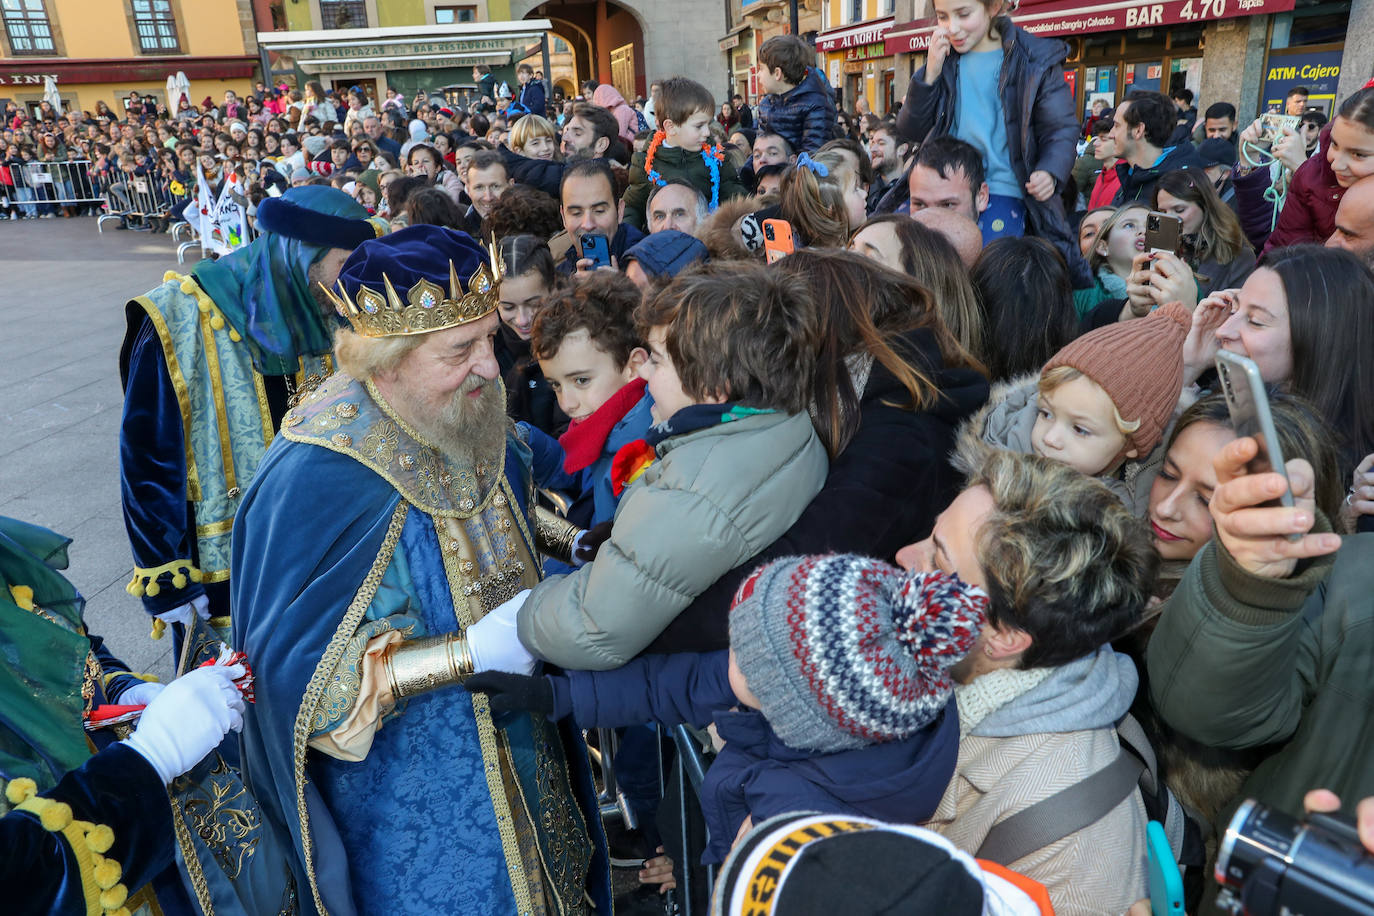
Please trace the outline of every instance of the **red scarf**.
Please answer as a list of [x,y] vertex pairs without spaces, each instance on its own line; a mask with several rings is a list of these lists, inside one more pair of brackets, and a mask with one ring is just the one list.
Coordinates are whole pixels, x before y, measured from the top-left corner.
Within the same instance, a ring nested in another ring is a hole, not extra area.
[[622,387],[591,415],[580,421],[572,421],[559,441],[565,453],[563,465],[565,472],[573,474],[591,465],[601,457],[607,440],[615,426],[643,397],[647,384],[642,378],[636,378]]

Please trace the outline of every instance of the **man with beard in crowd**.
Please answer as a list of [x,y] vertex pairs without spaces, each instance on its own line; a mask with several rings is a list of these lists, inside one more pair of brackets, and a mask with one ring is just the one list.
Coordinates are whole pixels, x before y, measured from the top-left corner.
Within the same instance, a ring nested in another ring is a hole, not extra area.
[[[235,645],[254,660],[256,704],[246,716],[243,743],[245,778],[282,842],[293,849],[289,870],[307,912],[572,914],[610,912],[608,866],[595,812],[594,797],[581,740],[538,716],[493,714],[487,702],[456,687],[477,668],[529,673],[536,664],[514,638],[515,610],[541,574],[532,502],[531,453],[509,422],[492,340],[496,332],[499,272],[469,235],[443,227],[417,225],[364,245],[346,262],[332,295],[352,327],[338,331],[335,353],[341,369],[288,415],[239,511],[234,548]],[[279,862],[247,861],[240,880],[287,882]],[[490,615],[497,628],[484,639],[469,628]]]
[[128,592],[142,598],[158,637],[167,623],[188,624],[196,612],[202,619],[229,615],[230,534],[235,511],[294,394],[328,376],[335,317],[318,284],[333,282],[343,262],[357,245],[386,231],[385,221],[369,220],[367,211],[342,191],[312,185],[261,202],[257,215],[258,238],[246,247],[215,260],[203,260],[186,275],[169,272],[160,286],[126,304],[127,330],[119,360],[125,397],[120,442],[122,501],[135,566]]

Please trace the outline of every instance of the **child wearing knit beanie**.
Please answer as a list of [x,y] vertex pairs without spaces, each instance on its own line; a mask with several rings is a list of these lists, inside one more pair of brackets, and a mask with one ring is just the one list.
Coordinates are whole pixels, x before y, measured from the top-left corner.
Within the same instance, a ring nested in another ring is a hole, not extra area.
[[493,714],[528,708],[556,720],[569,715],[580,728],[608,727],[654,721],[665,724],[714,725],[724,745],[702,784],[701,802],[711,837],[703,862],[721,863],[746,817],[755,823],[794,809],[875,817],[899,823],[919,823],[931,817],[952,775],[958,753],[958,715],[948,705],[953,690],[949,669],[968,654],[985,620],[987,594],[946,573],[908,573],[868,557],[836,555],[779,559],[759,568],[740,586],[730,617],[730,651],[640,657],[618,670],[527,677],[492,671],[472,676],[465,686],[489,695]]
[[1034,381],[1024,378],[993,391],[990,406],[971,420],[961,433],[956,463],[965,468],[976,466],[987,445],[1039,455],[1101,479],[1131,508],[1144,511],[1143,496],[1132,481],[1154,477],[1140,471],[1157,460],[1156,454],[1174,415],[1182,387],[1184,342],[1191,325],[1191,314],[1179,302],[1165,304],[1143,318],[1116,323],[1081,336],[1054,354]]

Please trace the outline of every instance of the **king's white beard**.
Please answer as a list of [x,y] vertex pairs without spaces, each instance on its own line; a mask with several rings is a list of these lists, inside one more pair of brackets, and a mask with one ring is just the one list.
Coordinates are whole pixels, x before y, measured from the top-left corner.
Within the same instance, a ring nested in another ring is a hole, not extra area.
[[[494,463],[501,461],[507,423],[503,393],[499,382],[470,375],[449,399],[436,400],[426,392],[413,388],[404,377],[397,380],[393,406],[425,440],[460,465],[474,465],[479,462]],[[470,392],[480,387],[482,393],[475,399],[468,396]]]

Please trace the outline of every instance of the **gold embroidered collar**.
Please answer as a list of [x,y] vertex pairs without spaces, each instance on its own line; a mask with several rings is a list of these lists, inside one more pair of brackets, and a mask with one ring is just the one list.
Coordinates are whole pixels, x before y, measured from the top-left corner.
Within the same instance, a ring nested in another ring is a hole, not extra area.
[[426,441],[392,410],[371,382],[362,383],[338,371],[283,417],[281,432],[287,440],[317,445],[350,457],[369,468],[393,485],[410,504],[433,516],[465,519],[477,515],[500,489],[499,483],[504,473],[504,449],[490,461],[481,461],[474,467],[461,465]]

